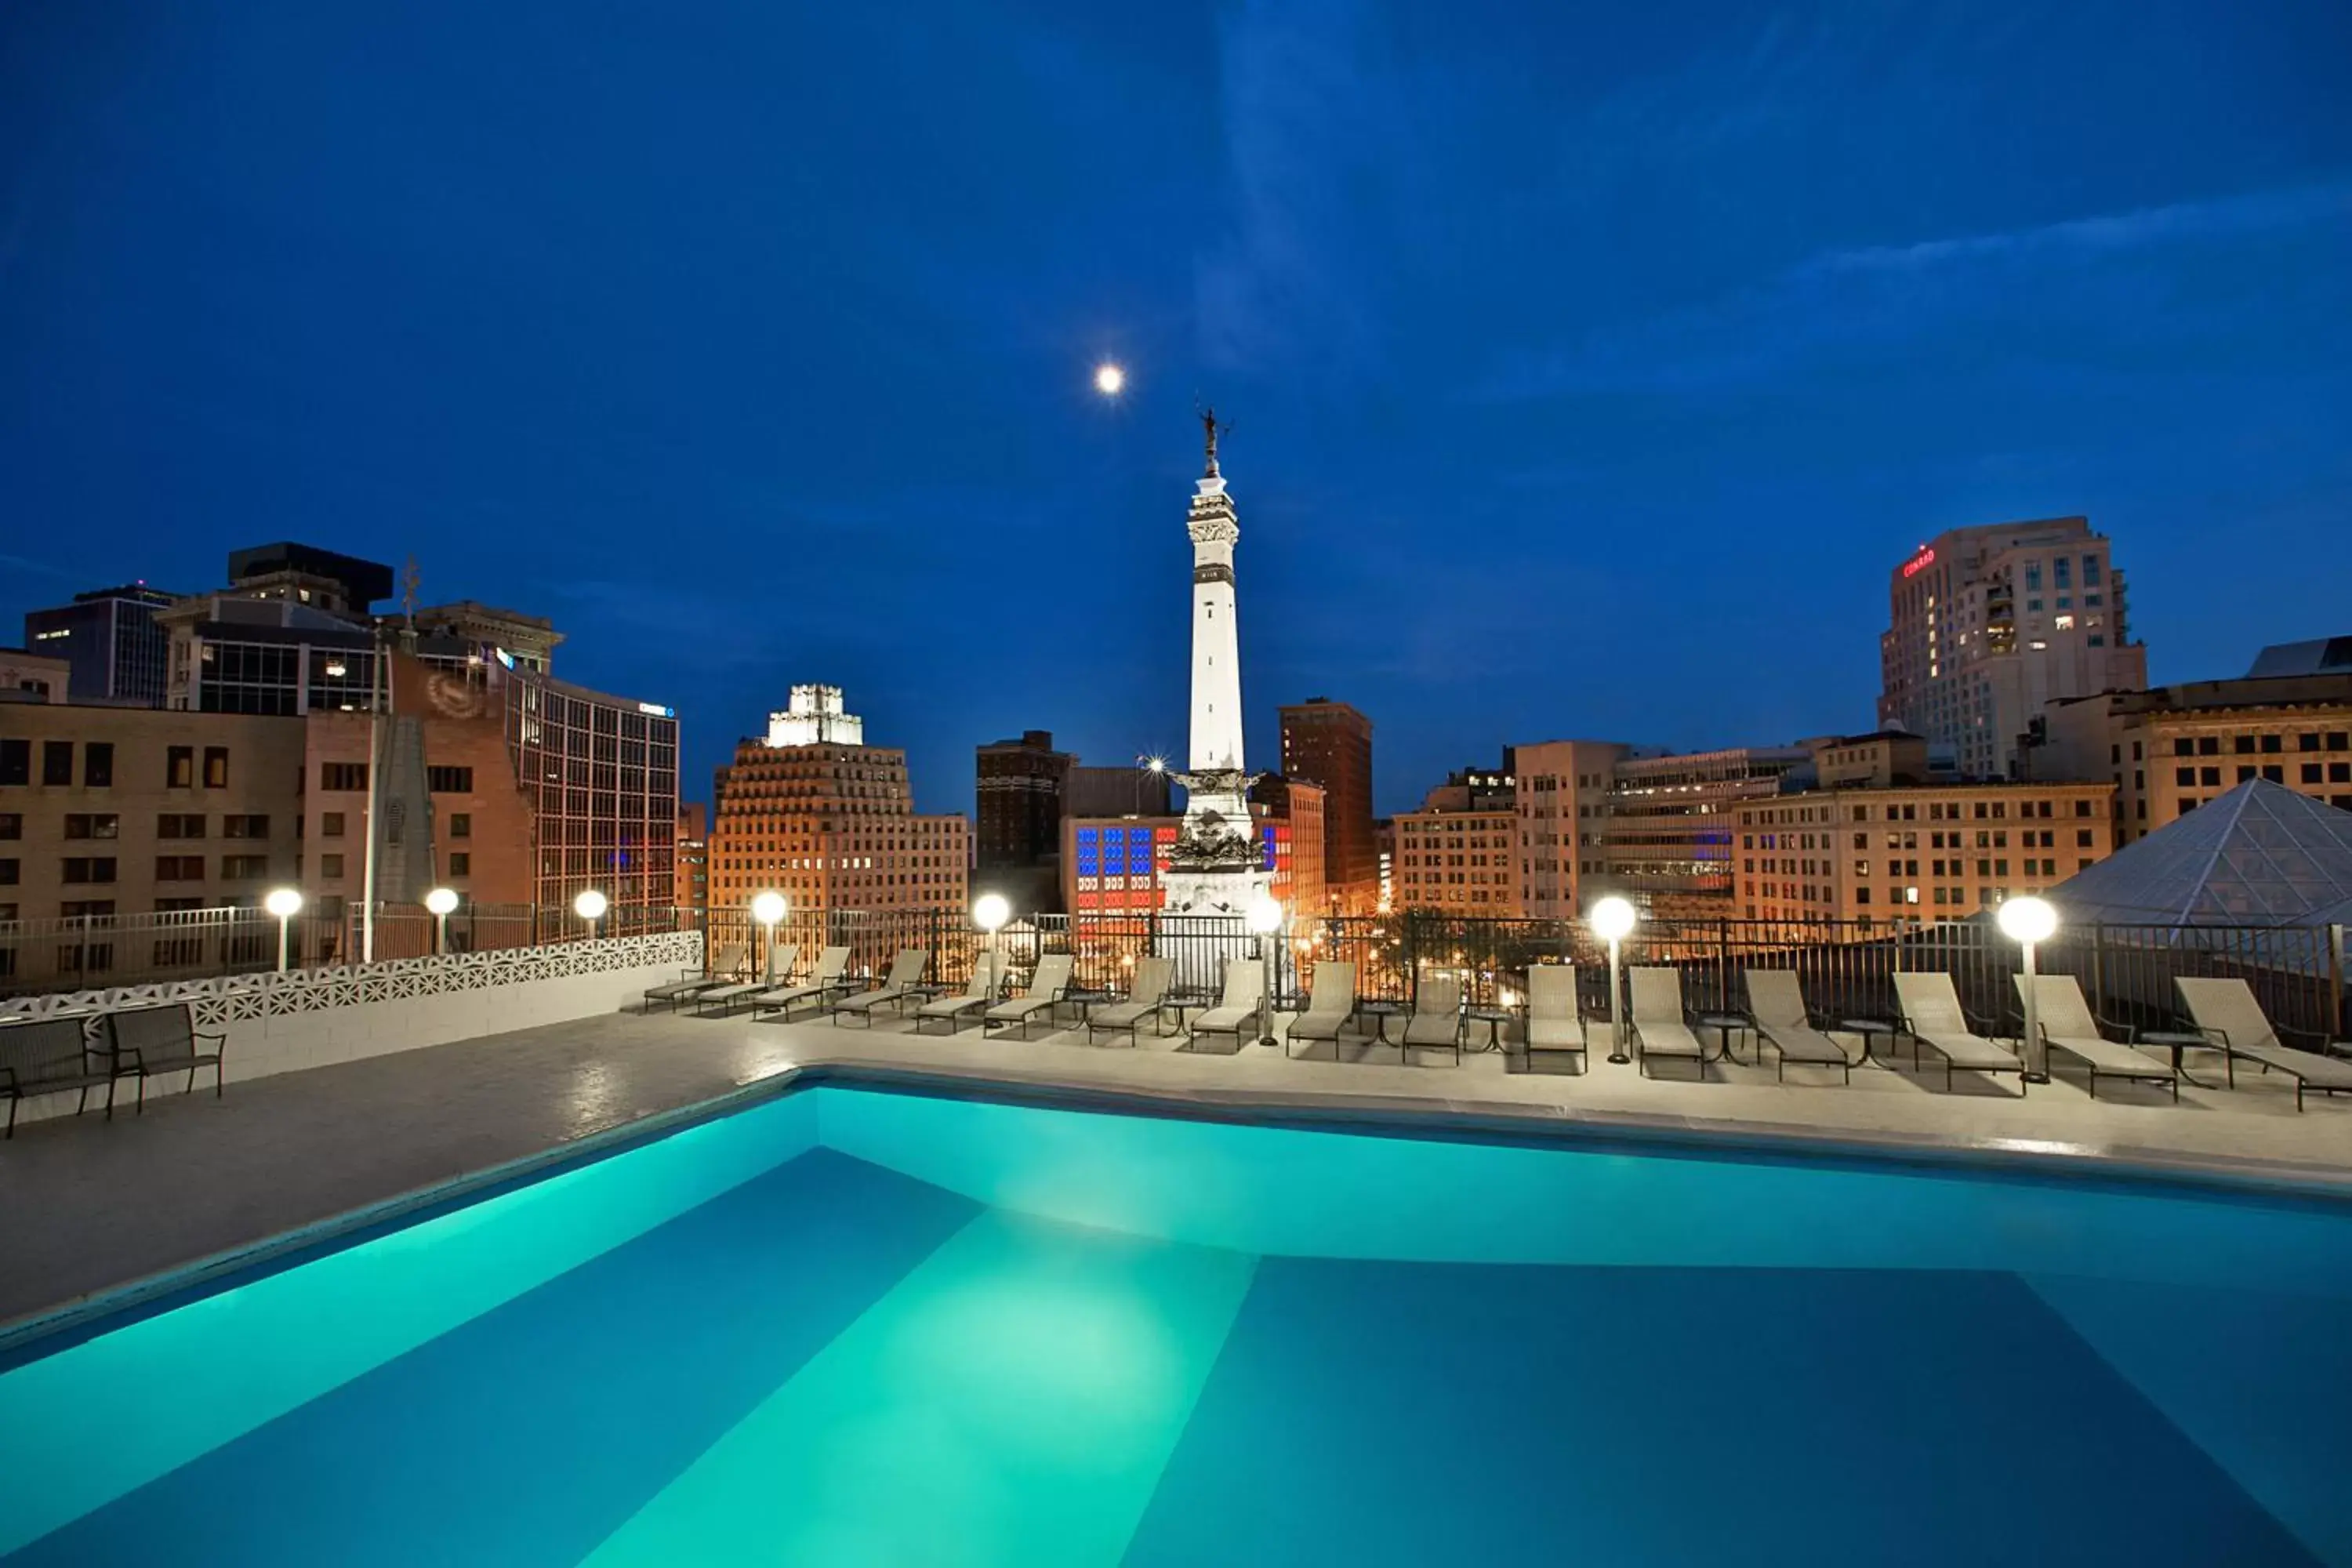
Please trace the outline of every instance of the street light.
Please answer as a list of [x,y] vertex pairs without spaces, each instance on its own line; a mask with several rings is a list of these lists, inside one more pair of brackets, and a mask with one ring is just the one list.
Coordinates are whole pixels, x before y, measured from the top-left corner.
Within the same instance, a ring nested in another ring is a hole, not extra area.
[[751,900],[751,910],[754,919],[765,928],[767,949],[764,973],[767,984],[771,986],[774,984],[773,962],[775,951],[775,927],[784,917],[787,911],[787,900],[782,893],[772,890],[764,890]]
[[1276,1045],[1272,1024],[1277,982],[1275,935],[1281,929],[1286,916],[1282,904],[1268,894],[1260,892],[1244,909],[1244,921],[1248,930],[1258,938],[1264,959],[1265,972],[1262,991],[1260,1045]]
[[582,891],[576,896],[572,906],[576,914],[588,924],[590,940],[595,940],[597,923],[609,910],[609,901],[605,894],[593,888]]
[[1999,907],[1997,920],[2001,931],[2021,944],[2023,968],[2022,1001],[2024,1038],[2021,1043],[2022,1079],[2030,1084],[2049,1082],[2046,1048],[2039,1031],[2035,946],[2053,935],[2059,922],[2056,910],[2045,900],[2030,895],[2004,900]]
[[435,916],[436,923],[436,952],[438,956],[446,952],[446,918],[459,906],[460,897],[455,890],[445,887],[437,887],[428,892],[425,900],[425,907]]
[[289,921],[303,907],[303,896],[294,888],[282,887],[271,890],[265,899],[265,910],[278,920],[279,927],[278,969],[279,973],[287,972],[289,962]]
[[1608,1059],[1612,1063],[1624,1064],[1632,1060],[1626,1050],[1620,973],[1620,942],[1633,931],[1639,916],[1633,906],[1622,897],[1609,896],[1598,900],[1588,912],[1587,921],[1594,934],[1608,942],[1612,1030],[1612,1051]]

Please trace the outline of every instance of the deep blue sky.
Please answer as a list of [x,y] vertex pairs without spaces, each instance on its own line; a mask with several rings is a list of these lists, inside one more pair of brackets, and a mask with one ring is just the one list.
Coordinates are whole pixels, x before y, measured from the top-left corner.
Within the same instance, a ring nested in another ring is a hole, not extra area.
[[[133,574],[189,590],[215,585],[229,548],[286,536],[421,567],[427,598],[468,595],[551,616],[571,635],[559,673],[682,710],[689,795],[794,680],[839,681],[877,742],[907,745],[926,808],[969,807],[973,742],[1037,726],[1099,763],[1182,743],[1193,401],[1229,416],[1251,746],[1271,758],[1276,704],[1328,691],[1373,714],[1384,809],[1508,741],[1583,733],[1685,746],[1765,742],[1869,723],[1888,567],[1948,525],[2081,511],[2114,535],[2158,680],[2241,673],[2260,642],[2352,631],[2352,10],[2343,1],[1794,6],[1344,4],[866,5],[500,4],[19,0],[0,7],[0,641],[26,607]],[[1087,374],[1107,353],[1133,374],[1123,405],[1091,397]]]

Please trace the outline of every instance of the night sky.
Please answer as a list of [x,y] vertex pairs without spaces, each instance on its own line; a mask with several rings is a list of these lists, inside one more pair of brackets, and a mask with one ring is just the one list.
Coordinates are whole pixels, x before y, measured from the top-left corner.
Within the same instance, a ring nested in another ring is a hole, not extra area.
[[[2158,681],[2241,674],[2262,642],[2352,632],[2352,8],[2342,1],[1820,6],[1323,4],[855,5],[12,0],[0,7],[0,642],[26,608],[135,575],[185,592],[217,586],[229,549],[286,537],[421,568],[426,600],[468,596],[551,616],[569,636],[557,673],[682,712],[688,796],[795,680],[842,683],[875,742],[907,746],[925,809],[969,808],[973,743],[1034,726],[1099,763],[1182,745],[1195,401],[1229,418],[1250,746],[1271,763],[1277,704],[1328,692],[1372,714],[1383,810],[1510,741],[1590,735],[1680,746],[1763,742],[1870,724],[1887,572],[1921,537],[1952,525],[2084,511],[2113,536]],[[1088,388],[1105,355],[1132,375],[1117,405]]]

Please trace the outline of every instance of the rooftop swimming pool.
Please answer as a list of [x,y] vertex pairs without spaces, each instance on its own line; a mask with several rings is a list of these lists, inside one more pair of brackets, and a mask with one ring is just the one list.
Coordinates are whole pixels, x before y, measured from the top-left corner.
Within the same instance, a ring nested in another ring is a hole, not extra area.
[[2352,1563],[2352,1206],[2291,1196],[1634,1144],[1544,1145],[1166,1118],[832,1085],[801,1089],[434,1213],[30,1345],[0,1369],[0,1559],[10,1564],[1319,1563]]

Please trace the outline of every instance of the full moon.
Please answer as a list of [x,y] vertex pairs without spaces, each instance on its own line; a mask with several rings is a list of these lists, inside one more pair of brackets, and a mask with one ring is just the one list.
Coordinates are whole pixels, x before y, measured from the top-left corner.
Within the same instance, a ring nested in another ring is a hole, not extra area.
[[1126,374],[1122,367],[1113,363],[1105,362],[1096,369],[1093,379],[1095,387],[1103,395],[1116,395],[1122,392],[1126,382]]

